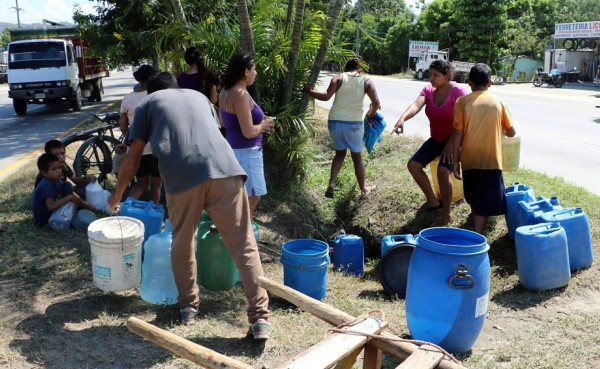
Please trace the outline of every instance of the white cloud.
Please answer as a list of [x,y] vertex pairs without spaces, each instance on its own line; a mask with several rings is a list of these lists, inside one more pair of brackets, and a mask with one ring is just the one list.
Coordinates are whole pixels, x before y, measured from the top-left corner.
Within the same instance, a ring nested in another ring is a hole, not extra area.
[[[94,3],[90,0],[18,0],[18,7],[21,9],[19,16],[21,24],[41,23],[43,19],[58,22],[68,22],[72,23],[73,10],[75,4],[79,4],[84,13],[90,13],[94,12]],[[17,23],[17,16],[16,9],[17,0],[2,0],[2,5],[0,5],[0,22]],[[5,5],[7,9],[2,9]]]

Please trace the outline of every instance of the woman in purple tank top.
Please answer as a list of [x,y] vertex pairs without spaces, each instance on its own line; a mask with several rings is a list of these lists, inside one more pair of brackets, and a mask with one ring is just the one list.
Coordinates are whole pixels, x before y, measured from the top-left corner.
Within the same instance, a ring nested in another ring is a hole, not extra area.
[[248,176],[246,183],[246,190],[249,198],[251,218],[262,196],[267,193],[263,165],[262,142],[262,133],[271,133],[274,123],[273,118],[265,116],[262,110],[254,101],[248,92],[247,87],[253,84],[257,74],[254,60],[251,56],[243,54],[237,54],[230,59],[227,69],[222,78],[223,88],[219,96],[220,116],[221,123],[226,132],[226,139],[233,149],[236,157]]

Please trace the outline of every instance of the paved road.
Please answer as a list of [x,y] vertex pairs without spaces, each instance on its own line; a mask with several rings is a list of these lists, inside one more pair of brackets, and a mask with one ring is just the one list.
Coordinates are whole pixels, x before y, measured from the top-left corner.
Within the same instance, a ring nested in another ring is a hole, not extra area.
[[[600,196],[600,110],[594,107],[600,104],[600,90],[599,86],[566,85],[561,89],[550,87],[535,88],[530,84],[492,86],[491,90],[503,99],[522,128],[521,166],[555,176],[559,176],[567,181],[583,187]],[[85,104],[81,112],[72,112],[68,104],[53,106],[32,106],[25,117],[15,116],[11,100],[7,98],[6,85],[0,86],[0,179],[16,170],[38,154],[38,150],[46,140],[59,136],[110,102],[121,99],[124,94],[129,92],[134,82],[131,76],[131,71],[119,72],[106,79],[104,100],[101,104],[95,103]],[[371,77],[375,80],[382,104],[382,113],[386,118],[389,132],[398,118],[427,82],[412,80],[400,80],[383,77]],[[405,124],[405,135],[418,135],[424,138],[429,136],[428,120],[422,112]],[[325,75],[323,89],[327,86],[329,77]]]
[[[569,182],[583,187],[596,195],[600,195],[600,109],[594,107],[600,104],[600,86],[591,84],[567,84],[563,88],[547,87],[536,88],[529,84],[493,85],[490,90],[502,98],[521,127],[521,167],[535,170],[553,176],[558,176]],[[390,132],[397,119],[416,97],[427,82],[412,80],[400,80],[384,77],[373,76],[382,103],[382,113],[386,119],[387,125],[386,130]],[[429,128],[426,116],[423,111],[405,124],[405,134],[429,137]],[[329,82],[330,76],[324,76],[323,85],[318,87],[325,89]],[[330,107],[331,102],[321,104]],[[370,101],[366,98],[365,107]]]
[[68,130],[79,125],[94,113],[107,108],[109,104],[121,99],[123,95],[131,91],[135,81],[132,76],[132,71],[129,69],[123,72],[112,72],[110,77],[103,79],[105,92],[102,103],[84,103],[82,110],[78,112],[73,112],[68,103],[52,105],[29,105],[27,114],[23,116],[17,116],[13,110],[12,99],[8,99],[8,88],[6,84],[0,85],[0,180],[14,172],[34,159],[43,149],[43,144],[50,139],[60,137]]

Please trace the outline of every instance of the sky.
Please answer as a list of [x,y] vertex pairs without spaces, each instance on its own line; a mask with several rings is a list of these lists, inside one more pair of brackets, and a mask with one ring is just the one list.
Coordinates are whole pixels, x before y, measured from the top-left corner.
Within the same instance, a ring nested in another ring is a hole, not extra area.
[[0,22],[5,22],[17,24],[17,17],[16,6],[17,2],[20,9],[19,16],[21,24],[41,23],[43,18],[55,22],[67,22],[74,23],[72,18],[74,5],[79,4],[84,13],[93,13],[96,2],[89,0],[0,0]]

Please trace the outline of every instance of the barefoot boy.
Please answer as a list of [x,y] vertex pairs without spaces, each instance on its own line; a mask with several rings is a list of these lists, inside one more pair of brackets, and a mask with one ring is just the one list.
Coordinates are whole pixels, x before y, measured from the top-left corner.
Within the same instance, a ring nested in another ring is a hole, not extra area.
[[[60,179],[64,181],[68,179],[72,181],[76,186],[76,188],[84,188],[84,186],[91,182],[95,182],[97,178],[93,175],[88,175],[81,177],[76,176],[73,171],[66,162],[66,156],[65,145],[59,140],[54,139],[46,142],[44,149],[45,153],[49,154],[53,154],[59,159],[62,173]],[[41,173],[38,173],[35,182],[34,189],[41,182],[43,177]]]
[[73,201],[77,208],[82,207],[92,211],[96,211],[95,207],[81,199],[77,194],[73,192],[73,188],[71,184],[62,180],[63,172],[62,164],[56,155],[44,153],[38,158],[37,165],[42,177],[41,181],[35,188],[32,195],[33,201],[33,209],[35,224],[40,227],[45,225],[53,212],[69,201]]

